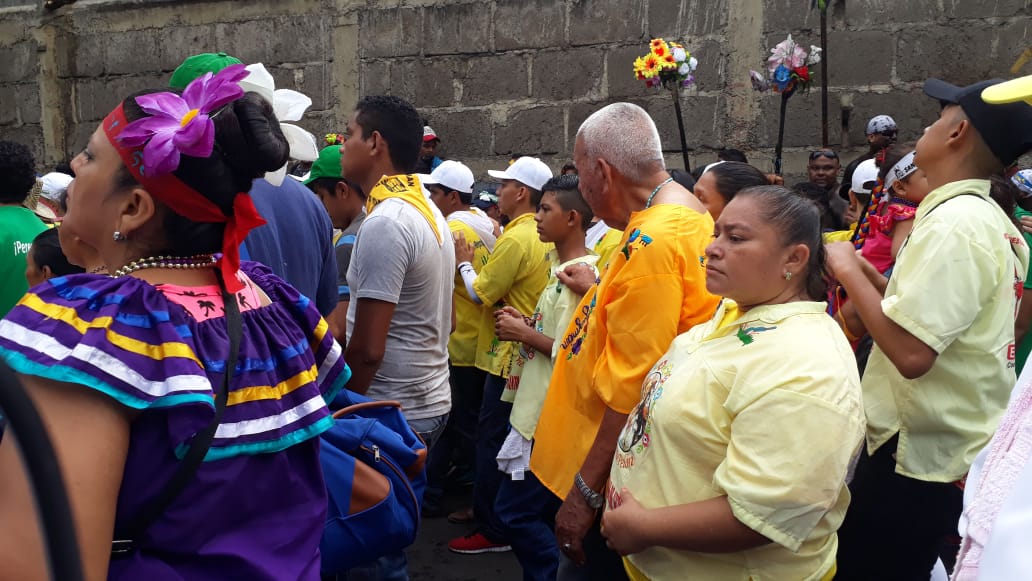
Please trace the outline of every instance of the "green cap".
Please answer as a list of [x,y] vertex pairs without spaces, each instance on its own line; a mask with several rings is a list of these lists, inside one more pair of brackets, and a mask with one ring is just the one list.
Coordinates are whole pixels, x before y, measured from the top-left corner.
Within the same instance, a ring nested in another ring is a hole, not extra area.
[[303,183],[307,185],[318,179],[326,178],[343,179],[341,163],[342,150],[340,145],[332,145],[322,149],[319,154],[318,158],[311,167],[310,175]]
[[209,72],[216,73],[229,66],[243,63],[238,59],[221,52],[219,53],[204,53],[188,57],[172,74],[169,84],[171,88],[183,89],[192,81]]

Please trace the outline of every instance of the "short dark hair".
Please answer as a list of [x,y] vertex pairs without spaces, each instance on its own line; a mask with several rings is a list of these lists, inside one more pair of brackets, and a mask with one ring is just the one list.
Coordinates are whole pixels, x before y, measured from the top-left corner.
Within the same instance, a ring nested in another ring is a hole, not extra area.
[[706,173],[713,173],[715,181],[717,193],[728,202],[735,197],[737,193],[746,188],[757,186],[770,185],[770,179],[761,171],[753,166],[742,162],[729,161],[712,165]]
[[560,174],[562,174],[572,170],[573,173],[577,175],[578,171],[575,164],[571,162],[568,162],[561,167]]
[[555,176],[548,180],[541,189],[543,193],[551,192],[555,194],[556,200],[563,211],[575,211],[580,214],[582,222],[582,229],[586,231],[590,226],[594,215],[590,207],[584,199],[579,189],[579,176],[571,174]]
[[998,174],[994,174],[990,179],[990,196],[1011,220],[1020,231],[1021,227],[1020,222],[1015,218],[1014,214],[1018,200],[1021,196],[1021,192],[1011,180]]
[[356,122],[362,129],[363,136],[368,139],[373,132],[378,132],[387,143],[392,163],[399,172],[408,173],[414,170],[419,159],[424,123],[417,111],[410,103],[398,97],[389,95],[364,96],[356,106]]
[[346,178],[322,177],[324,178],[318,178],[307,184],[308,188],[314,192],[317,189],[322,189],[328,192],[332,195],[335,191],[337,183],[342,181],[361,198],[364,199],[367,197],[361,187],[356,183]]
[[35,172],[35,161],[29,148],[22,144],[5,140],[0,142],[0,203],[11,204],[24,203],[36,181]]
[[727,161],[732,161],[744,163],[748,163],[746,155],[740,150],[732,148],[723,148],[717,151],[717,156],[718,160]]
[[50,228],[36,236],[32,243],[31,259],[39,270],[45,266],[50,268],[51,272],[56,276],[62,276],[86,272],[83,268],[69,263],[61,247],[58,236],[58,229]]
[[811,201],[782,186],[767,185],[747,188],[738,193],[738,198],[757,198],[759,216],[768,223],[773,226],[786,246],[801,243],[806,245],[810,251],[806,272],[805,289],[811,300],[821,301],[826,299],[828,275],[825,266],[825,250],[822,237],[820,214],[818,207]]

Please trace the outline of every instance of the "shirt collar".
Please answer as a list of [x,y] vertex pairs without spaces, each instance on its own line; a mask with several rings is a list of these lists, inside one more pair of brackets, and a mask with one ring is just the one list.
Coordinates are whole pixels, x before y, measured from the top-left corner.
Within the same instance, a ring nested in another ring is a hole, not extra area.
[[982,179],[968,179],[948,183],[933,190],[919,205],[916,214],[916,220],[920,219],[939,205],[955,197],[974,194],[990,200],[990,181]]

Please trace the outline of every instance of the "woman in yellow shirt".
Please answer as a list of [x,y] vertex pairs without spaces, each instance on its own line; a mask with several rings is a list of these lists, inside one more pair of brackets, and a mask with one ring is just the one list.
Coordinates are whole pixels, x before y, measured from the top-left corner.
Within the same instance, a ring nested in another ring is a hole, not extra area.
[[817,207],[782,187],[764,186],[742,190],[724,209],[716,223],[714,239],[706,250],[708,291],[726,297],[713,319],[677,337],[643,382],[641,402],[629,417],[616,449],[602,527],[610,547],[626,556],[625,564],[631,579],[780,580],[792,579],[823,580],[834,576],[837,531],[848,504],[847,473],[863,439],[864,418],[859,380],[850,347],[838,326],[825,312],[824,254]]

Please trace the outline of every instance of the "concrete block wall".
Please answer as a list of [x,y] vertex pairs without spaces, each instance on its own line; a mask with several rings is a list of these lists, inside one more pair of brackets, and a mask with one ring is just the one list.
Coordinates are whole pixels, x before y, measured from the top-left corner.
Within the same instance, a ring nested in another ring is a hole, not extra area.
[[[818,44],[819,15],[801,0],[259,0],[248,1],[82,0],[49,14],[23,0],[28,6],[0,9],[0,137],[29,142],[47,164],[76,153],[116,100],[138,89],[162,85],[185,55],[221,49],[248,62],[265,62],[281,87],[299,89],[314,99],[303,125],[317,135],[341,130],[361,94],[392,93],[413,101],[442,137],[444,156],[467,161],[477,171],[500,165],[513,152],[542,155],[557,167],[570,158],[576,130],[586,116],[607,103],[623,100],[642,104],[655,118],[672,166],[680,166],[679,142],[670,94],[632,79],[631,64],[653,36],[682,40],[699,60],[698,83],[681,95],[693,165],[712,162],[715,148],[726,146],[747,150],[754,165],[768,170],[777,130],[779,97],[754,93],[747,71],[762,68],[768,49],[790,33],[802,44]],[[920,92],[921,81],[932,74],[961,84],[992,76],[1004,76],[1021,51],[1031,45],[1032,0],[999,0],[989,3],[960,0],[833,0],[829,14],[830,144],[848,144],[847,159],[862,148],[865,120],[878,113],[892,114],[900,124],[902,140],[915,140],[938,111]],[[793,96],[788,108],[785,167],[790,182],[803,174],[807,149],[820,144],[820,92]],[[851,108],[848,125],[841,125],[842,108]]]

